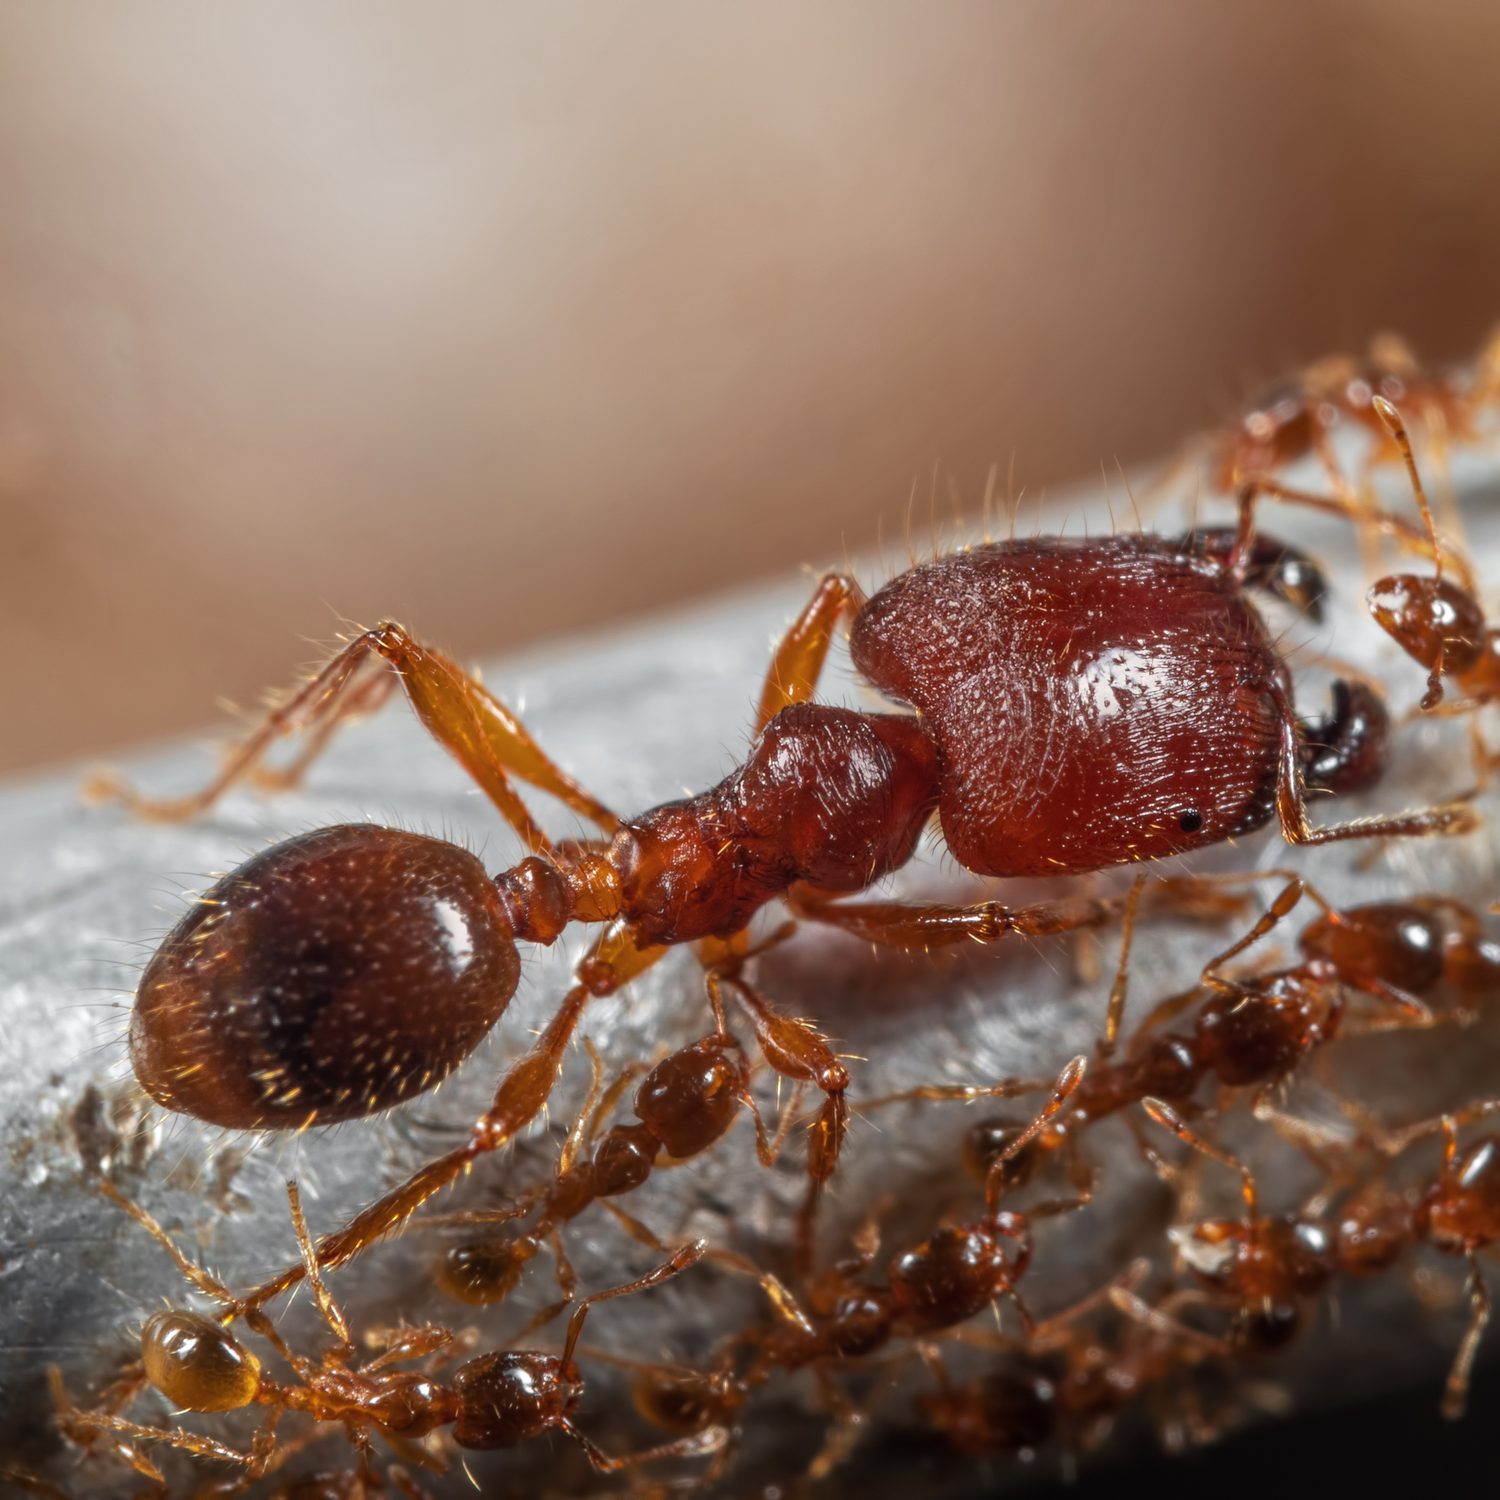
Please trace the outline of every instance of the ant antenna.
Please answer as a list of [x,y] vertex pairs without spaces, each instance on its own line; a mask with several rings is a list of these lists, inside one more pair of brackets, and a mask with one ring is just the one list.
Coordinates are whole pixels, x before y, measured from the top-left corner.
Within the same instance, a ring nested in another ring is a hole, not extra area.
[[1003,1186],[1006,1165],[1029,1146],[1036,1138],[1066,1106],[1085,1075],[1087,1064],[1086,1056],[1078,1055],[1069,1062],[1058,1077],[1050,1096],[1035,1119],[996,1156],[990,1166],[986,1182],[986,1201],[991,1214],[996,1211]]
[[1231,1170],[1240,1176],[1247,1220],[1253,1223],[1258,1217],[1258,1193],[1254,1177],[1249,1168],[1235,1157],[1210,1143],[1191,1129],[1176,1111],[1159,1099],[1149,1097],[1142,1101],[1144,1110],[1154,1122],[1170,1131],[1186,1144]]
[[1389,399],[1379,394],[1373,394],[1371,401],[1384,426],[1401,453],[1431,547],[1435,566],[1435,579],[1440,582],[1443,576],[1444,554],[1429,500],[1415,462],[1413,449],[1407,428],[1397,409]]

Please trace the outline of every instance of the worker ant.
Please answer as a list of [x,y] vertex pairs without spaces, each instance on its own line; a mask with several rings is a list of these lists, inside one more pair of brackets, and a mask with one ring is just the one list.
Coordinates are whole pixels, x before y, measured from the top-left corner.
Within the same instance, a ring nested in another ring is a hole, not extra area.
[[[1291,843],[1466,833],[1477,819],[1461,802],[1313,828],[1306,812],[1309,786],[1351,790],[1378,777],[1384,737],[1357,689],[1343,688],[1332,720],[1310,727],[1296,718],[1288,669],[1246,590],[1258,589],[1312,611],[1318,596],[1307,559],[1254,530],[1254,491],[1245,491],[1237,530],[1175,540],[1150,534],[1009,539],[915,565],[868,598],[846,574],[825,577],[773,656],[747,760],[715,788],[622,820],[553,764],[507,708],[449,660],[389,622],[361,633],[233,752],[220,774],[198,794],[168,803],[146,800],[115,781],[101,787],[147,817],[182,818],[207,808],[235,781],[253,777],[277,737],[300,728],[309,744],[287,775],[299,776],[345,718],[370,710],[398,681],[425,727],[459,760],[534,853],[492,879],[475,856],[443,840],[366,824],[323,828],[263,851],[214,885],[164,940],[140,981],[129,1037],[136,1077],[158,1103],[229,1128],[302,1128],[379,1112],[427,1090],[454,1069],[502,1014],[519,980],[518,940],[550,944],[575,921],[604,926],[550,1023],[509,1071],[465,1143],[427,1164],[318,1246],[321,1266],[345,1262],[533,1120],[550,1096],[566,1048],[589,1001],[614,993],[676,945],[695,943],[708,969],[738,978],[754,913],[780,897],[798,919],[906,949],[1081,930],[1119,915],[1119,899],[1066,897],[1018,910],[990,900],[960,907],[843,900],[905,864],[934,811],[950,853],[970,872],[997,877],[1075,875],[1215,844],[1276,820]],[[763,1000],[752,1008],[763,1053],[773,1068],[826,1092],[807,1158],[813,1192],[833,1172],[843,1134],[847,1075],[819,1033],[779,1015]],[[915,713],[863,713],[809,702],[837,626],[848,618],[853,662],[870,684]],[[514,790],[517,778],[548,792],[600,828],[601,838],[554,844]],[[256,1306],[303,1277],[295,1265],[250,1295]]]
[[[965,1132],[962,1153],[967,1171],[983,1180],[999,1169],[1009,1187],[1023,1186],[1051,1154],[1062,1151],[1073,1187],[1086,1191],[1093,1174],[1078,1152],[1081,1139],[1095,1124],[1153,1096],[1191,1113],[1203,1082],[1212,1079],[1223,1090],[1253,1089],[1262,1102],[1310,1056],[1346,1031],[1349,994],[1364,994],[1380,1008],[1359,1023],[1366,1029],[1425,1028],[1445,1018],[1467,1023],[1500,994],[1500,945],[1485,936],[1477,913],[1453,899],[1433,898],[1335,908],[1300,875],[1268,870],[1252,878],[1280,875],[1286,882],[1251,928],[1203,967],[1197,986],[1160,1002],[1145,1016],[1119,1057],[1131,946],[1145,877],[1133,884],[1124,912],[1119,962],[1095,1056],[1067,1111],[1018,1152],[1012,1149],[1024,1123],[1009,1115],[985,1115]],[[1234,959],[1288,918],[1303,900],[1312,900],[1322,911],[1300,934],[1301,962],[1273,970],[1230,977],[1226,970]],[[993,1085],[925,1085],[865,1102],[866,1111],[904,1102],[947,1100],[963,1102],[1023,1096],[1046,1086],[1037,1080],[1009,1079]],[[1435,1012],[1431,1002],[1445,989],[1458,1000],[1450,1015]],[[1160,1029],[1196,1006],[1191,1031]]]
[[[287,1183],[292,1218],[310,1287],[336,1342],[316,1362],[292,1351],[268,1317],[187,1258],[154,1217],[106,1181],[99,1188],[161,1243],[191,1286],[220,1305],[217,1319],[177,1308],[153,1313],[142,1328],[139,1384],[149,1383],[178,1410],[215,1413],[261,1406],[268,1412],[247,1453],[181,1428],[158,1428],[131,1421],[114,1410],[80,1411],[60,1396],[62,1424],[69,1433],[97,1431],[124,1440],[122,1452],[145,1476],[161,1483],[163,1477],[139,1445],[157,1442],[241,1467],[247,1484],[265,1474],[277,1454],[276,1425],[288,1411],[343,1426],[361,1454],[361,1477],[378,1485],[369,1434],[377,1433],[402,1457],[431,1468],[434,1462],[419,1443],[430,1434],[448,1428],[456,1445],[473,1450],[505,1449],[553,1431],[577,1442],[596,1471],[616,1472],[661,1459],[709,1454],[724,1440],[721,1432],[702,1433],[621,1457],[608,1455],[572,1421],[585,1390],[574,1355],[591,1308],[602,1302],[657,1287],[697,1263],[709,1249],[701,1239],[681,1246],[656,1268],[630,1282],[593,1293],[578,1303],[569,1320],[562,1353],[508,1349],[467,1359],[446,1382],[430,1372],[395,1368],[441,1352],[454,1342],[449,1330],[431,1327],[406,1330],[373,1359],[356,1365],[349,1327],[321,1274],[295,1182]],[[270,1378],[256,1355],[225,1326],[238,1316],[267,1341],[294,1372],[291,1384]],[[533,1321],[532,1328],[561,1310],[553,1306]]]
[[[1482,437],[1483,418],[1493,413],[1500,390],[1500,335],[1498,331],[1487,343],[1472,371],[1424,369],[1411,349],[1395,335],[1383,334],[1372,340],[1365,360],[1343,355],[1329,356],[1265,388],[1248,403],[1241,416],[1210,441],[1209,483],[1218,490],[1232,494],[1249,482],[1280,493],[1282,475],[1295,464],[1315,458],[1334,493],[1356,505],[1377,468],[1400,460],[1401,452],[1380,412],[1381,402],[1401,407],[1428,435],[1441,452],[1449,438],[1472,443]],[[1357,481],[1350,480],[1334,453],[1336,435],[1352,428],[1368,440]]]
[[[699,1155],[726,1134],[743,1108],[753,1120],[758,1155],[763,1165],[774,1165],[795,1111],[795,1101],[786,1111],[774,1139],[768,1133],[749,1085],[749,1064],[737,1039],[725,1027],[668,1055],[648,1071],[638,1063],[625,1068],[607,1090],[602,1088],[603,1063],[591,1041],[584,1039],[592,1067],[592,1082],[575,1124],[566,1137],[550,1180],[525,1193],[516,1204],[502,1210],[470,1210],[409,1221],[413,1227],[466,1228],[529,1220],[523,1232],[502,1239],[490,1235],[453,1245],[444,1255],[437,1272],[438,1286],[458,1300],[478,1306],[501,1301],[513,1290],[524,1267],[550,1240],[564,1297],[572,1298],[572,1277],[558,1231],[599,1200],[611,1200],[642,1187],[663,1155],[675,1164]],[[603,1122],[632,1083],[641,1078],[634,1099],[636,1122],[616,1125],[600,1134]],[[722,1026],[724,1020],[717,976],[710,976],[715,1007]]]
[[1242,1338],[1286,1341],[1301,1324],[1303,1308],[1341,1273],[1365,1277],[1390,1268],[1413,1244],[1426,1243],[1469,1264],[1470,1318],[1445,1384],[1441,1412],[1452,1420],[1464,1413],[1475,1355],[1492,1310],[1492,1298],[1477,1256],[1500,1239],[1500,1136],[1489,1134],[1460,1151],[1459,1132],[1462,1122],[1496,1112],[1500,1102],[1489,1100],[1407,1129],[1386,1145],[1387,1155],[1399,1155],[1416,1142],[1440,1133],[1443,1149],[1438,1178],[1415,1198],[1377,1182],[1343,1203],[1332,1225],[1320,1210],[1271,1217],[1260,1214],[1255,1176],[1240,1160],[1195,1133],[1169,1104],[1148,1099],[1143,1106],[1150,1118],[1196,1150],[1240,1175],[1244,1217],[1201,1222],[1175,1234],[1180,1254],[1201,1283],[1236,1302],[1236,1321]]

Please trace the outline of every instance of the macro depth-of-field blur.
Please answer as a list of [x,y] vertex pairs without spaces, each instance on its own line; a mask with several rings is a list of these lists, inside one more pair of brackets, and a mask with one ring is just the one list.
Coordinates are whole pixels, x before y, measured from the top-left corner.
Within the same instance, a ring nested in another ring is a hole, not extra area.
[[0,768],[105,750],[209,723],[221,696],[243,704],[316,655],[344,621],[393,614],[465,655],[515,646],[857,552],[901,531],[910,501],[976,505],[992,462],[1033,497],[1048,485],[1149,457],[1225,415],[1260,380],[1394,324],[1430,358],[1467,353],[1500,311],[1500,96],[1492,85],[1500,12],[1478,0],[1423,6],[1326,0],[904,4],[331,6],[138,3],[107,7],[3,0],[0,10],[0,619],[8,654]]

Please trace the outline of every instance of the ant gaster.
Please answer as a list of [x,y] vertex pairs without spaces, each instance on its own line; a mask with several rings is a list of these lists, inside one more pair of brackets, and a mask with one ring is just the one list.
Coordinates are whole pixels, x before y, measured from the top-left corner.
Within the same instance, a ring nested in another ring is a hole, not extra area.
[[[519,978],[517,940],[551,943],[574,921],[604,924],[554,1017],[506,1077],[465,1143],[423,1167],[319,1246],[320,1264],[340,1265],[529,1123],[546,1103],[585,1005],[613,993],[678,944],[695,943],[708,966],[732,972],[746,952],[745,928],[760,907],[780,896],[800,918],[905,949],[1067,931],[1112,919],[1118,900],[1066,898],[1027,908],[838,901],[905,864],[935,809],[949,851],[968,871],[996,877],[1078,874],[1211,845],[1276,820],[1292,843],[1468,832],[1476,820],[1462,803],[1312,828],[1306,787],[1373,781],[1383,761],[1366,713],[1351,712],[1309,729],[1295,717],[1288,669],[1246,590],[1255,587],[1315,610],[1308,560],[1253,529],[1254,493],[1245,493],[1238,529],[1176,540],[1151,534],[993,542],[912,567],[867,599],[849,576],[826,576],[774,655],[747,760],[715,788],[623,820],[552,764],[509,710],[456,665],[389,622],[361,633],[242,743],[204,791],[176,802],[149,802],[114,782],[104,787],[147,816],[189,817],[255,769],[278,736],[302,728],[310,743],[289,774],[299,775],[344,717],[370,709],[398,681],[424,725],[465,767],[534,852],[492,880],[474,855],[448,842],[368,824],[330,827],[273,846],[217,882],[166,938],[141,979],[131,1023],[131,1056],[140,1083],[161,1104],[231,1128],[295,1128],[376,1113],[428,1089],[458,1065],[504,1010]],[[809,1138],[813,1187],[832,1172],[843,1130],[845,1073],[817,1032],[761,1007],[756,1030],[771,1066],[824,1088],[828,1096]],[[848,616],[852,661],[869,683],[916,713],[859,713],[808,701],[837,627]],[[514,790],[518,778],[554,795],[601,830],[600,839],[553,844]],[[303,1277],[295,1265],[251,1296],[257,1304]]]

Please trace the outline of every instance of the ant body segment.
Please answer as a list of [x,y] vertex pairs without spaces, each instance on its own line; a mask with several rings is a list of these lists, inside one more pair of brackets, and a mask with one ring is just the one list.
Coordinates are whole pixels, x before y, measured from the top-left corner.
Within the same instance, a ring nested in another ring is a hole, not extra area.
[[[398,682],[427,730],[459,760],[533,852],[497,877],[455,844],[368,824],[328,827],[267,849],[218,882],[164,940],[141,979],[129,1033],[136,1077],[158,1103],[229,1128],[298,1128],[376,1113],[429,1089],[460,1063],[503,1012],[519,980],[518,940],[550,944],[575,921],[603,925],[571,988],[532,1048],[509,1069],[466,1142],[424,1166],[318,1246],[319,1265],[341,1265],[533,1120],[546,1102],[586,1004],[616,992],[675,945],[692,944],[749,1009],[768,1063],[827,1096],[809,1139],[811,1197],[834,1169],[843,1135],[847,1074],[818,1032],[779,1014],[740,979],[748,923],[765,903],[782,898],[797,918],[904,949],[1066,932],[1113,920],[1119,899],[1066,897],[1019,910],[990,900],[958,907],[843,900],[905,864],[934,813],[950,853],[970,872],[999,877],[1079,874],[1212,845],[1275,820],[1292,843],[1469,832],[1473,811],[1460,803],[1313,828],[1306,812],[1308,786],[1348,789],[1376,780],[1383,762],[1383,731],[1363,689],[1342,688],[1329,722],[1309,727],[1295,717],[1289,672],[1246,590],[1261,589],[1311,612],[1322,589],[1308,560],[1253,530],[1254,494],[1243,495],[1238,530],[1177,540],[1149,534],[1009,540],[947,555],[898,575],[869,599],[847,575],[826,577],[773,656],[747,761],[713,789],[623,820],[553,765],[514,716],[473,678],[390,622],[359,634],[241,745],[204,791],[176,802],[150,802],[113,781],[104,788],[147,817],[182,818],[203,810],[236,780],[253,777],[276,738],[300,728],[309,744],[286,775],[299,776],[344,718],[370,710]],[[848,619],[853,663],[871,685],[916,713],[863,713],[809,702],[837,626]],[[514,790],[519,778],[553,795],[601,830],[597,839],[554,844]],[[257,1306],[304,1276],[295,1265],[250,1295]]]

